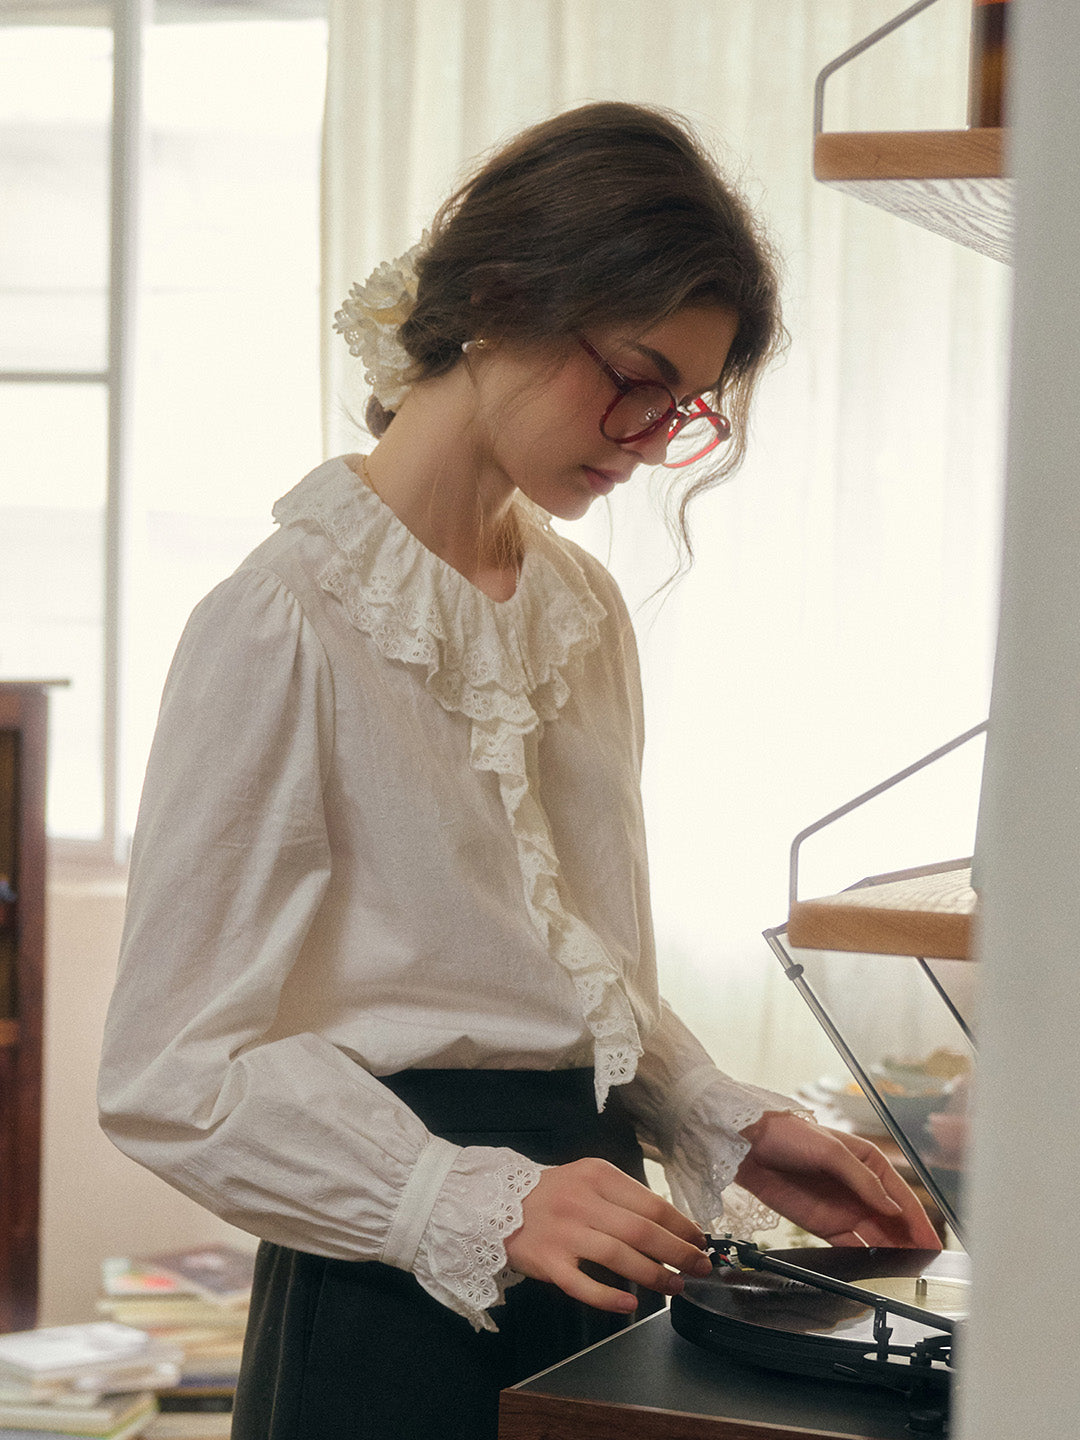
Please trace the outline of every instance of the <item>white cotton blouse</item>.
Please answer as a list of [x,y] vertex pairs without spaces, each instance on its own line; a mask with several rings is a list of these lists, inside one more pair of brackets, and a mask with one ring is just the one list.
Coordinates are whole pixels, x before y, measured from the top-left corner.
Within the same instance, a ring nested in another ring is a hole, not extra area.
[[658,996],[639,785],[643,717],[633,631],[615,583],[595,559],[552,531],[541,511],[518,501],[525,556],[515,596],[497,603],[426,549],[340,458],[315,469],[274,508],[280,528],[194,610],[168,676],[136,829],[119,974],[107,1021],[99,1088],[102,1125],[121,1149],[227,1220],[269,1241],[331,1257],[388,1262],[412,1271],[427,1291],[480,1328],[513,1279],[503,1249],[541,1168],[509,1149],[453,1145],[434,1136],[378,1078],[407,1068],[561,1068],[595,1064],[597,1103],[620,1084],[645,1146],[663,1159],[674,1198],[708,1229],[724,1211],[723,1195],[748,1147],[738,1132],[767,1110],[796,1108],[787,1098],[730,1080]]

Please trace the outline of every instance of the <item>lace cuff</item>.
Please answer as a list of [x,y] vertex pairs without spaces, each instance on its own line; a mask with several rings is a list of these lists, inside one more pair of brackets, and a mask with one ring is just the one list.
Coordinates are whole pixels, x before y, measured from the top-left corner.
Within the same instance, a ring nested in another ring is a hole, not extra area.
[[694,1096],[679,1113],[662,1159],[674,1202],[708,1231],[730,1231],[741,1238],[776,1225],[780,1217],[769,1207],[732,1182],[751,1144],[740,1132],[770,1111],[787,1111],[813,1118],[810,1112],[779,1093],[735,1081],[714,1068],[709,1074],[692,1076]]
[[522,1202],[538,1181],[544,1169],[511,1149],[470,1146],[459,1150],[437,1196],[413,1262],[413,1273],[426,1291],[445,1306],[468,1319],[474,1329],[494,1331],[498,1328],[487,1311],[502,1302],[505,1290],[524,1277],[507,1266],[505,1242],[522,1224]]

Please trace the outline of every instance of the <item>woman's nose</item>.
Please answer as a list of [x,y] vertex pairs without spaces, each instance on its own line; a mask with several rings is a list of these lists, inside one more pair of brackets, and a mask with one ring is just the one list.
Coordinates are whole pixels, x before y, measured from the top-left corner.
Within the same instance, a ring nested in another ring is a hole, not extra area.
[[666,424],[654,434],[634,442],[629,448],[640,457],[642,463],[648,466],[653,466],[662,464],[666,457],[669,441],[669,432]]

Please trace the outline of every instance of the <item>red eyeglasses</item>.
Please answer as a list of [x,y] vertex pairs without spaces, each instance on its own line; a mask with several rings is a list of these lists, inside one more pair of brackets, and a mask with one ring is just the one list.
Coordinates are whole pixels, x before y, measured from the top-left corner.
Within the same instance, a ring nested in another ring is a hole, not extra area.
[[731,424],[727,418],[713,411],[699,398],[682,408],[670,390],[660,382],[632,380],[619,372],[583,337],[578,336],[578,342],[614,384],[618,393],[601,418],[600,429],[605,438],[619,445],[631,445],[654,436],[667,426],[667,451],[663,464],[667,468],[681,468],[699,460],[730,438]]

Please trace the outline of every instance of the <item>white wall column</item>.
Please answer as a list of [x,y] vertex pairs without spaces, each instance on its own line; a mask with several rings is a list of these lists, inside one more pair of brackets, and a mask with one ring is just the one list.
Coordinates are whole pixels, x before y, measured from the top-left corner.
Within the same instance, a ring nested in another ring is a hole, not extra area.
[[973,1312],[963,1365],[958,1433],[962,1440],[1073,1440],[1080,1431],[1080,1368],[1076,1354],[1080,1257],[1075,1241],[1080,1185],[1080,532],[1079,368],[1080,356],[1080,7],[1072,0],[1019,0],[1014,6],[1014,166],[1018,195],[1015,319],[1001,616],[979,844],[983,896],[981,1058],[972,1181]]

